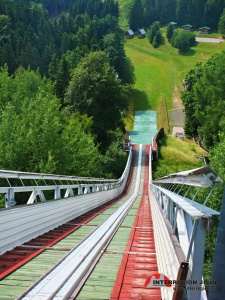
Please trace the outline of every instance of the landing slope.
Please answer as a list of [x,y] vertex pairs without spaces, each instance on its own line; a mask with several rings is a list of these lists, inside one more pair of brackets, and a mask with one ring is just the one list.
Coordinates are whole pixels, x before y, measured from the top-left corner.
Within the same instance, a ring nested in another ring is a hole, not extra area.
[[131,138],[131,142],[134,144],[151,144],[153,138],[157,132],[157,112],[155,111],[137,111],[135,112],[134,125],[134,129],[133,131],[129,131],[129,134]]

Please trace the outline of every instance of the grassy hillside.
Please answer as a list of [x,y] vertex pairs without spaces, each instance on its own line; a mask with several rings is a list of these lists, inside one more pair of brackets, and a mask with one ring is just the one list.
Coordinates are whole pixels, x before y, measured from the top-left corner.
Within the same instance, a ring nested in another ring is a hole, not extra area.
[[[141,39],[135,38],[125,41],[125,48],[127,56],[130,58],[135,68],[136,81],[130,101],[131,101],[130,108],[126,121],[126,126],[127,130],[133,130],[133,125],[134,111],[139,110],[157,110],[158,116],[158,129],[163,127],[166,133],[172,133],[172,128],[170,121],[170,110],[182,109],[181,92],[183,89],[182,83],[187,72],[199,62],[205,63],[213,54],[220,52],[225,48],[225,43],[221,43],[217,44],[204,42],[198,43],[183,55],[179,54],[177,49],[175,49],[167,42],[166,37],[164,44],[155,49],[149,43],[147,38]],[[155,167],[155,177],[163,176],[169,173],[176,172],[193,168],[203,165],[203,161],[195,156],[204,154],[201,149],[193,142],[189,140],[181,141],[167,134],[163,140],[160,149],[160,158]],[[124,30],[126,23],[126,11],[125,6],[129,7],[131,1],[119,1],[122,8],[121,17],[122,27]],[[166,34],[166,29],[162,28],[164,38]]]
[[154,162],[153,163],[153,167],[155,171],[153,175],[155,179],[169,174],[170,173],[174,173],[203,166],[203,159],[196,157],[199,156],[206,155],[206,153],[195,143],[191,140],[186,139],[183,141],[169,135],[165,135],[162,139],[159,144],[159,160]]
[[[130,101],[130,107],[126,121],[126,130],[133,130],[134,111],[139,110],[157,110],[158,120],[158,129],[163,127],[166,133],[172,133],[171,117],[170,111],[175,109],[175,118],[179,118],[179,109],[182,111],[181,91],[183,90],[183,80],[188,71],[194,67],[199,62],[205,63],[213,54],[220,52],[225,48],[225,43],[215,43],[199,42],[186,53],[180,56],[177,49],[173,48],[167,41],[166,37],[166,28],[161,28],[165,39],[165,43],[155,50],[149,42],[147,38],[138,40],[137,36],[130,40],[125,40],[125,48],[127,56],[130,58],[135,68],[136,81]],[[160,149],[160,157],[156,171],[156,176],[163,172],[168,174],[168,172],[175,172],[200,166],[203,163],[201,159],[196,158],[196,155],[205,155],[199,147],[193,142],[189,140],[181,141],[168,135],[163,140]],[[119,0],[120,14],[120,27],[124,30],[128,30],[128,14],[133,0]],[[204,35],[204,37],[221,37],[216,33],[208,35]]]
[[[153,48],[149,43],[147,39],[139,39],[136,37],[131,40],[126,40],[125,47],[127,55],[132,61],[135,67],[136,80],[135,89],[131,100],[132,102],[130,112],[131,116],[135,110],[158,110],[158,127],[164,127],[167,131],[167,113],[166,109],[169,110],[182,107],[181,97],[182,83],[186,73],[195,66],[197,62],[205,62],[214,54],[222,51],[225,47],[225,43],[216,44],[212,43],[197,43],[195,47],[193,47],[184,55],[180,55],[177,50],[173,48],[170,44],[166,42],[157,49]],[[132,129],[132,117],[128,115],[127,129]]]
[[[210,43],[199,43],[184,55],[180,55],[177,50],[173,48],[170,44],[166,42],[157,49],[153,48],[149,43],[147,39],[139,39],[136,37],[131,40],[126,40],[125,45],[126,52],[132,61],[135,67],[136,81],[131,99],[131,104],[129,113],[127,119],[127,129],[131,131],[133,124],[133,116],[135,110],[157,110],[158,116],[158,128],[163,127],[167,133],[171,132],[172,128],[169,124],[169,110],[178,108],[182,108],[181,94],[183,79],[188,71],[195,66],[197,62],[205,62],[214,54],[222,51],[225,47],[225,43],[216,44]],[[167,134],[162,142],[160,149],[160,158],[156,166],[155,178],[167,174],[197,167],[203,164],[202,160],[196,157],[196,155],[205,155],[202,151],[194,142],[189,140],[181,141]]]

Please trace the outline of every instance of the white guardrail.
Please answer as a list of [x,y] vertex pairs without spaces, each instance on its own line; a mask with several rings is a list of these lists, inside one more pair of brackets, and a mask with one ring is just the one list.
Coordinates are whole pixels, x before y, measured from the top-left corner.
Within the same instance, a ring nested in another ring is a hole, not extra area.
[[[202,285],[202,274],[204,259],[206,229],[210,227],[213,215],[220,215],[218,212],[160,186],[151,183],[151,167],[150,165],[150,180],[149,191],[154,228],[155,243],[159,273],[162,273],[171,280],[177,280],[178,270],[182,261],[189,262],[189,270],[186,281],[186,299],[193,300],[207,299],[204,283]],[[161,288],[163,300],[173,299],[174,285],[170,288],[167,287]],[[151,165],[151,156],[149,161]]]
[[[1,254],[52,229],[105,203],[119,196],[123,191],[126,185],[130,170],[132,155],[132,150],[130,147],[127,164],[122,176],[119,180],[109,180],[89,178],[62,176],[43,174],[26,173],[22,172],[0,171],[0,177],[9,178],[30,179],[55,180],[66,181],[71,180],[81,182],[78,184],[60,184],[53,186],[31,186],[9,187],[0,187],[0,193],[5,193],[7,198],[15,195],[15,193],[27,191],[31,191],[32,194],[28,202],[33,198],[34,199],[42,194],[44,190],[55,190],[55,199],[59,198],[61,190],[66,189],[66,196],[71,196],[67,198],[63,198],[53,201],[46,201],[43,198],[41,203],[34,203],[30,205],[24,205],[12,207],[0,210],[0,254]],[[78,196],[73,196],[73,189],[78,189]]]
[[75,289],[83,279],[87,271],[112,237],[115,233],[134,202],[138,194],[140,183],[142,155],[142,145],[140,145],[138,159],[137,173],[136,175],[135,186],[133,192],[127,200],[113,213],[104,221],[89,235],[79,244],[74,248],[51,269],[21,295],[17,299],[31,300],[34,299],[51,299],[64,300],[69,299]]

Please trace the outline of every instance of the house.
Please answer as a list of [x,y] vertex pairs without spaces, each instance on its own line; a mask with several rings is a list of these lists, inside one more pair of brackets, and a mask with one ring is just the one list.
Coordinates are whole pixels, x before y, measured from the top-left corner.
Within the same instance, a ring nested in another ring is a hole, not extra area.
[[139,29],[138,32],[138,37],[139,39],[144,38],[145,38],[146,34],[146,31],[143,29]]
[[168,26],[171,25],[174,27],[178,26],[177,25],[177,23],[175,22],[170,22],[169,21]]
[[209,32],[211,28],[206,26],[204,27],[199,28],[199,34],[209,34]]
[[154,21],[153,24],[154,26],[155,23],[159,25],[160,26],[161,25],[161,21]]
[[134,32],[130,29],[131,30],[127,30],[125,35],[126,37],[126,39],[132,39],[134,36]]
[[189,24],[185,24],[187,25],[183,25],[182,28],[183,30],[188,31],[192,31],[193,30],[193,26]]

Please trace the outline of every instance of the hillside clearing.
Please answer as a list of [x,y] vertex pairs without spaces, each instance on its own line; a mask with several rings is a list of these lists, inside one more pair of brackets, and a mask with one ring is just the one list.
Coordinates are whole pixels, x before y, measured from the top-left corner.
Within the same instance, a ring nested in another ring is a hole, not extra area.
[[[177,49],[175,49],[167,42],[155,49],[149,43],[147,39],[139,39],[136,37],[130,40],[126,40],[125,45],[126,54],[131,60],[135,68],[136,81],[131,99],[131,108],[129,111],[127,118],[127,130],[132,130],[132,122],[133,118],[129,115],[138,110],[158,110],[158,128],[164,127],[166,132],[171,132],[174,125],[182,125],[183,116],[179,114],[179,110],[176,111],[177,117],[174,111],[172,115],[167,112],[177,108],[181,108],[180,112],[182,113],[182,109],[181,92],[183,88],[182,83],[187,72],[199,62],[205,63],[214,53],[221,52],[225,47],[225,43],[220,43],[216,44],[210,43],[196,43],[196,46],[191,48],[188,52],[183,55],[179,54]],[[176,119],[179,120],[177,124]]]

